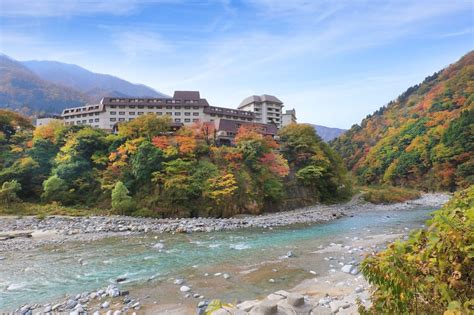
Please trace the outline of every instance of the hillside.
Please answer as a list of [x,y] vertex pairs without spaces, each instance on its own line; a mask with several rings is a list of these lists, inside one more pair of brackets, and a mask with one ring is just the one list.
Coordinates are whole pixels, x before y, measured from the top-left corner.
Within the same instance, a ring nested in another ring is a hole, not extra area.
[[65,107],[70,106],[75,106],[86,103],[90,100],[88,96],[70,88],[43,80],[20,63],[4,55],[0,55],[0,107],[16,109],[27,107],[33,111],[38,112],[58,112]]
[[165,97],[167,96],[147,86],[139,84],[134,84],[127,81],[111,75],[95,73],[76,65],[63,63],[55,61],[41,61],[34,60],[30,61],[24,61],[21,63],[41,78],[50,82],[63,85],[77,90],[86,94],[96,101],[105,96],[120,96],[153,97]]
[[454,190],[474,183],[474,52],[470,52],[455,63],[443,70],[428,77],[421,83],[408,89],[396,99],[363,120],[360,125],[354,125],[351,129],[331,143],[332,147],[340,153],[349,169],[354,172],[361,183],[368,184],[388,184],[408,186],[431,190]]
[[318,135],[326,142],[328,142],[336,138],[342,134],[346,131],[345,129],[335,128],[328,127],[319,125],[312,125],[315,129]]

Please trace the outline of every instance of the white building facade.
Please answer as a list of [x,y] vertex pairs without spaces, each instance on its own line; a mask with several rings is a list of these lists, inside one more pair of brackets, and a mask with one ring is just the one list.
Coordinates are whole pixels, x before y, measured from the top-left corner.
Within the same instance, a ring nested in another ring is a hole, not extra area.
[[238,107],[239,110],[243,110],[253,112],[255,113],[256,122],[267,124],[275,124],[278,128],[282,128],[282,114],[283,102],[274,96],[265,94],[260,96],[254,95],[246,98],[242,101]]

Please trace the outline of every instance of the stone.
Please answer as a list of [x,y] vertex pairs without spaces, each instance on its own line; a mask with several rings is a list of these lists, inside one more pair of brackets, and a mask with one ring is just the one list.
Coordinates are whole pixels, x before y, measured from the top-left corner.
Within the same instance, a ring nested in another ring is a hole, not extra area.
[[342,272],[346,273],[350,273],[354,267],[355,266],[351,265],[347,264],[349,265],[344,265],[341,269]]
[[264,300],[255,306],[251,309],[249,314],[252,315],[276,315],[278,311],[278,307],[276,301]]
[[50,305],[48,305],[44,307],[43,311],[44,313],[48,313],[52,311],[52,306]]
[[52,311],[54,311],[58,309],[61,305],[62,304],[56,304],[52,306]]
[[287,297],[287,301],[289,305],[296,307],[303,305],[305,303],[304,298],[301,294],[293,293],[292,293]]
[[257,300],[251,300],[249,301],[245,301],[239,304],[237,304],[237,308],[243,311],[248,312],[256,305],[260,302]]
[[110,306],[110,302],[109,301],[105,301],[105,302],[101,304],[101,308],[108,308]]
[[78,302],[72,299],[69,299],[66,303],[66,308],[69,309],[73,309],[78,303]]
[[268,280],[270,283],[274,283],[276,281],[272,278]]
[[364,288],[360,286],[359,286],[355,288],[355,293],[360,293],[364,291]]
[[96,311],[92,314],[95,315],[100,315],[100,312],[98,311]]
[[330,297],[323,297],[325,298],[321,298],[318,302],[318,304],[324,306],[328,304],[332,301],[332,298]]
[[312,309],[310,314],[313,315],[328,315],[332,314],[329,308],[320,306],[318,306]]
[[352,269],[350,273],[352,275],[357,275],[359,273],[359,269],[356,267]]
[[335,300],[337,301],[333,301],[330,303],[329,304],[331,311],[334,313],[338,312],[340,308],[344,309],[350,307],[350,303],[346,301],[341,301]]
[[294,253],[292,251],[288,251],[286,255],[286,257],[291,258],[291,257],[295,257]]
[[180,285],[184,284],[185,280],[184,282],[184,279],[176,279],[174,282],[175,285]]
[[106,288],[105,293],[111,297],[116,297],[120,296],[120,292],[119,288],[115,285],[111,284],[113,285],[110,285]]
[[273,294],[268,295],[267,298],[268,300],[277,301],[285,299],[285,297],[284,296],[272,293]]
[[117,310],[112,314],[115,315],[120,315],[123,313],[119,310]]
[[191,288],[187,286],[181,286],[180,289],[181,292],[187,292],[191,291]]
[[127,280],[127,278],[125,277],[118,277],[116,280],[117,283],[123,282]]
[[208,304],[208,302],[206,301],[200,301],[197,306],[199,307],[197,308],[203,308],[207,306]]
[[226,273],[224,273],[223,276],[224,279],[229,279],[230,277],[230,275]]

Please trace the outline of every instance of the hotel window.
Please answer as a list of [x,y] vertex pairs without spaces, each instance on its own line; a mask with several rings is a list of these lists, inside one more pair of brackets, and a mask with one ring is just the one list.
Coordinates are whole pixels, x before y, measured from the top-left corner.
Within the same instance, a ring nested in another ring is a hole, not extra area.
[[129,115],[133,115],[131,116],[135,115],[135,112],[129,112]]
[[171,116],[172,114],[172,112],[166,112],[166,116],[167,115]]
[[193,109],[199,109],[199,107],[197,106],[193,106]]
[[[196,122],[200,121],[198,120],[200,119],[194,119],[191,121]],[[211,121],[212,121],[212,120],[211,119]]]
[[93,119],[89,119],[89,123],[93,123]]
[[89,113],[89,116],[93,116],[93,113]]
[[177,123],[181,122],[181,119],[177,118],[176,117],[175,122],[179,122]]
[[139,112],[136,114],[141,115],[145,114],[143,113],[145,112]]
[[118,106],[114,105],[111,105],[110,108],[116,108]]
[[149,106],[146,108],[151,109],[155,108],[153,107],[155,106]]
[[157,112],[156,115],[161,116],[162,116],[163,113],[161,112]]
[[95,113],[95,116],[98,116],[99,114],[100,113]]
[[111,115],[116,115],[116,112],[115,111],[111,111],[110,114]]
[[166,109],[172,109],[172,106],[166,106]]
[[84,124],[87,123],[87,120],[82,120],[83,125]]
[[191,113],[189,112],[185,112],[184,115],[187,116],[191,116]]
[[119,122],[124,121],[125,121],[125,118],[119,118]]
[[184,106],[185,109],[191,109],[191,107],[189,106]]
[[181,106],[175,106],[175,109],[181,109]]
[[160,109],[164,108],[162,107],[164,106],[158,106],[155,108]]
[[112,122],[116,122],[116,118],[110,118],[111,123]]
[[98,128],[100,126],[98,125],[94,125],[95,128]]
[[181,113],[179,112],[175,112],[176,117],[177,116],[181,116]]
[[193,112],[193,116],[199,116],[199,113],[195,112]]
[[139,109],[143,109],[145,107],[143,105],[139,105],[137,106]]
[[119,115],[125,115],[125,112],[119,112]]
[[190,122],[190,120],[191,119],[188,118],[184,119],[184,122]]
[[99,122],[99,118],[97,118],[93,121],[98,122]]
[[137,107],[134,105],[130,105],[129,108],[133,109],[133,108]]

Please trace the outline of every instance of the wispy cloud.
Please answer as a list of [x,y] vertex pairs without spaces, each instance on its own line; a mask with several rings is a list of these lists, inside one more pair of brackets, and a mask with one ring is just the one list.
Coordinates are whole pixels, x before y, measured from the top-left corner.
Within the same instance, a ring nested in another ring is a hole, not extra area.
[[106,14],[121,15],[133,13],[149,4],[164,3],[176,3],[180,0],[95,0],[39,0],[35,1],[25,0],[0,0],[0,16],[20,16],[47,17],[60,16],[74,16],[100,14]]

